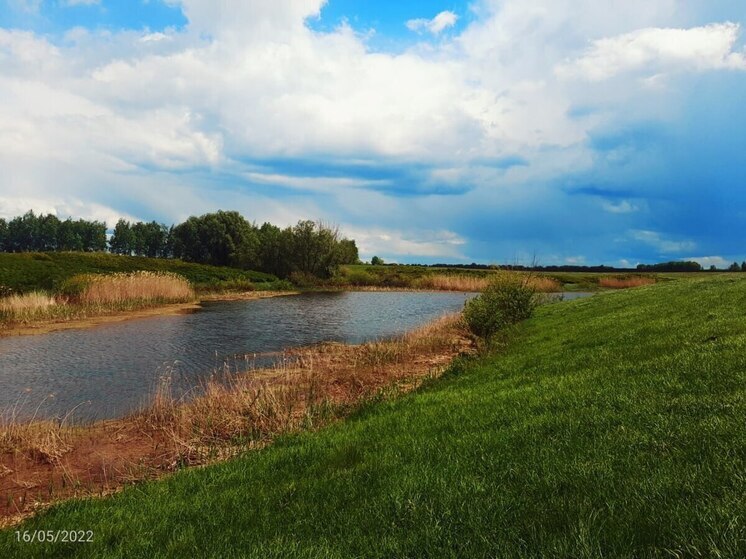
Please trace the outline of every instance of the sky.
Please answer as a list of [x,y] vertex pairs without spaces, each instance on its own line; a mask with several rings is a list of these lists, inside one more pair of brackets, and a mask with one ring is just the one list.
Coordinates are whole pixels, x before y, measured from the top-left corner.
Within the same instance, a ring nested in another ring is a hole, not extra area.
[[630,265],[691,258],[718,267],[746,257],[746,4],[741,0],[376,0],[0,0],[0,218],[29,211],[103,220],[111,226],[120,218],[172,223],[218,209],[238,210],[252,221],[289,225],[303,218],[334,223],[358,243],[363,259],[378,255],[389,261]]

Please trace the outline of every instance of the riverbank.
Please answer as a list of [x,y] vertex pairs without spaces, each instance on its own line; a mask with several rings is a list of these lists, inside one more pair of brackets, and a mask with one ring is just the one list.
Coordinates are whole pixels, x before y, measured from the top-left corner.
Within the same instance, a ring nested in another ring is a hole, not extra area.
[[277,366],[244,375],[232,375],[220,382],[210,381],[197,389],[202,394],[186,403],[175,401],[166,383],[155,395],[151,405],[139,413],[124,419],[101,422],[86,426],[72,426],[56,422],[13,423],[12,417],[5,417],[0,432],[0,517],[22,516],[49,502],[74,496],[107,494],[133,482],[156,478],[185,467],[216,462],[246,450],[262,447],[278,436],[307,428],[315,429],[347,415],[362,403],[373,398],[410,391],[426,379],[439,374],[457,354],[473,351],[473,343],[458,315],[442,319],[395,339],[358,345],[326,344],[290,350],[279,356]]
[[158,316],[169,316],[199,311],[203,302],[253,300],[285,296],[298,295],[298,291],[245,291],[243,292],[232,292],[212,293],[200,296],[198,301],[184,303],[169,303],[152,306],[148,305],[125,310],[98,308],[100,309],[83,309],[70,313],[70,318],[59,320],[37,320],[24,323],[0,323],[0,337],[38,335],[67,330],[92,328],[103,325]]
[[746,341],[746,280],[731,278],[671,282],[538,309],[535,317],[513,329],[481,357],[457,361],[441,379],[396,400],[385,399],[317,433],[314,428],[218,465],[185,471],[161,481],[139,485],[113,497],[65,503],[23,524],[18,530],[92,530],[92,544],[19,544],[11,530],[0,533],[0,548],[6,555],[104,557],[198,555],[202,557],[415,557],[745,557],[746,525],[742,514],[746,464],[746,380],[742,357]]

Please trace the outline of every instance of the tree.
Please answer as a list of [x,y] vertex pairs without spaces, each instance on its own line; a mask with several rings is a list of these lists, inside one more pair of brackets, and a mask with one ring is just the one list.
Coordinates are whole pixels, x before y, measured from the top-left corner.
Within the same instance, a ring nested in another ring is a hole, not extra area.
[[339,249],[340,255],[339,264],[357,264],[360,262],[358,249],[354,240],[346,239],[342,239],[339,243]]
[[49,214],[45,216],[40,215],[37,219],[37,224],[36,231],[38,236],[32,249],[44,252],[58,250],[58,233],[60,224],[60,220],[54,214]]
[[384,260],[377,256],[373,256],[373,258],[371,260],[371,265],[378,266],[384,265]]
[[738,272],[742,269],[741,268],[737,262],[733,262],[728,269],[728,271],[733,272]]
[[743,261],[741,265],[741,270],[742,272],[746,272],[746,261]]
[[63,251],[84,251],[83,239],[75,223],[69,218],[62,222],[61,222],[58,228],[58,250]]
[[716,264],[715,266],[714,264],[710,266],[709,271],[712,272],[716,272],[717,270]]
[[126,255],[131,255],[134,250],[134,236],[130,222],[123,219],[120,219],[115,226],[113,234],[109,242],[111,252],[115,254]]
[[38,238],[38,234],[39,222],[33,211],[29,211],[23,216],[12,219],[8,224],[8,243],[10,252],[22,252],[35,250],[35,246]]
[[8,227],[7,223],[5,219],[0,218],[0,252],[7,252],[8,250],[7,246],[8,238]]
[[289,228],[282,230],[280,228],[269,223],[264,223],[258,231],[259,249],[258,248],[259,270],[273,274],[279,277],[286,277],[292,272],[292,265],[290,257],[292,242],[292,230]]
[[200,217],[190,217],[187,221],[173,228],[173,255],[188,261],[245,268],[257,268],[259,263],[259,237],[256,227],[236,212],[219,211],[212,214],[206,214]]

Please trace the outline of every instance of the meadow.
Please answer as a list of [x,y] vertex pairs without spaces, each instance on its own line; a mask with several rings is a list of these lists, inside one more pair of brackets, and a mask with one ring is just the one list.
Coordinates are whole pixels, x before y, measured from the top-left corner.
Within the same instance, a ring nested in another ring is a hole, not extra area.
[[[589,299],[540,307],[532,318],[496,336],[479,356],[456,359],[444,376],[407,395],[369,402],[347,420],[282,437],[263,450],[249,452],[222,464],[180,472],[164,480],[136,485],[115,496],[66,502],[0,534],[0,555],[38,557],[551,557],[563,558],[746,557],[746,522],[742,513],[746,488],[746,369],[742,366],[746,340],[746,280],[736,277],[705,277],[603,293]],[[18,543],[16,530],[91,530],[94,540],[88,544]]]
[[187,279],[197,291],[217,291],[227,288],[239,289],[245,287],[251,288],[276,283],[278,278],[269,274],[232,268],[189,263],[179,260],[116,255],[105,253],[52,252],[48,253],[0,253],[0,286],[18,293],[24,293],[42,290],[52,292],[57,291],[65,281],[77,275],[86,274],[105,274],[138,272],[142,271],[177,274]]
[[[426,289],[468,291],[482,291],[501,269],[444,268],[419,266],[358,264],[341,266],[335,275],[327,284],[350,288],[366,287],[392,289]],[[621,289],[686,277],[686,274],[565,272],[528,272],[538,291],[543,292],[578,291],[596,291],[602,289]],[[521,275],[525,272],[514,272]]]
[[269,274],[232,268],[189,263],[173,259],[161,259],[115,255],[103,253],[64,253],[0,253],[0,327],[11,328],[32,326],[39,331],[36,327],[73,322],[172,304],[196,302],[198,298],[207,298],[228,294],[261,291],[286,291],[292,289],[292,285]]

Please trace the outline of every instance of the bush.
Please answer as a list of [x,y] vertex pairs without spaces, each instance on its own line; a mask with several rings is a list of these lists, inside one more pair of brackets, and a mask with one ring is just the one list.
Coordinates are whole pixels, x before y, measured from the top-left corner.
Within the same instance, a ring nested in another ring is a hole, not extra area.
[[486,338],[490,337],[500,330],[530,317],[538,304],[535,288],[529,276],[518,276],[505,273],[494,279],[481,295],[467,302],[464,312],[465,319],[469,327],[474,334]]

